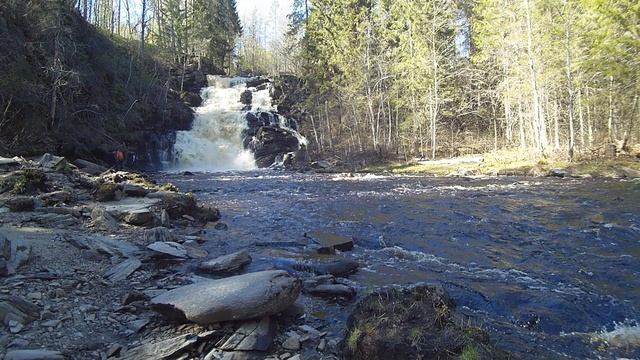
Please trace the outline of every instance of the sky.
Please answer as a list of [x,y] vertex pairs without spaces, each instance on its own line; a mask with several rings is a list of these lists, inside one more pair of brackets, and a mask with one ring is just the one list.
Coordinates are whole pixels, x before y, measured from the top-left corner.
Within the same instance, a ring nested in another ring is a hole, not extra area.
[[236,0],[238,13],[243,25],[249,22],[255,11],[259,18],[261,23],[266,27],[264,35],[262,34],[267,41],[271,39],[279,38],[286,29],[287,21],[287,15],[291,12],[293,0]]

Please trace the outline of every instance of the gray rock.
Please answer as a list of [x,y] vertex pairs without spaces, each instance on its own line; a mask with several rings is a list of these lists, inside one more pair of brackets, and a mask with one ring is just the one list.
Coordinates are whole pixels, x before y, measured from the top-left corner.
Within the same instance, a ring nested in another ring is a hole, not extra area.
[[116,220],[105,208],[97,206],[92,210],[91,214],[92,224],[94,228],[98,230],[110,232],[114,232],[118,230],[118,224]]
[[265,317],[259,321],[253,321],[243,324],[220,348],[221,350],[230,351],[267,351],[271,345],[275,335],[276,329],[275,324],[271,321],[269,317]]
[[52,206],[65,203],[70,203],[73,198],[72,194],[68,191],[63,190],[42,194],[37,197],[43,204],[45,206]]
[[123,187],[123,191],[127,196],[134,197],[145,197],[149,192],[150,191],[140,186],[131,184],[124,184]]
[[338,297],[353,298],[355,295],[355,290],[345,285],[339,284],[326,284],[322,285],[319,285],[309,291],[313,296],[325,297]]
[[199,269],[205,272],[216,274],[223,273],[230,273],[237,272],[252,261],[252,260],[247,250],[242,250],[237,252],[219,257],[214,259],[203,262],[199,265]]
[[107,278],[111,281],[114,282],[120,281],[125,279],[134,272],[142,265],[141,261],[135,258],[130,258],[125,260],[119,264],[109,269],[104,275]]
[[45,350],[37,349],[31,349],[29,350],[12,350],[8,352],[5,356],[4,360],[64,360],[65,358],[60,352],[54,351]]
[[4,205],[12,211],[15,212],[24,212],[33,211],[35,206],[34,198],[27,196],[15,196],[5,200]]
[[301,348],[301,344],[300,337],[297,333],[293,333],[283,342],[282,346],[284,349],[296,351],[300,349]]
[[156,360],[172,359],[194,346],[198,341],[198,336],[194,334],[186,334],[175,337],[158,341],[147,341],[142,345],[126,352],[122,358],[124,360],[131,360],[152,359]]
[[163,209],[161,213],[161,225],[164,227],[169,228],[171,225],[171,220],[169,214],[166,210],[167,209]]
[[55,156],[48,153],[46,153],[38,160],[38,165],[44,168],[48,169],[52,169],[54,168],[63,161],[65,161],[65,157]]
[[171,218],[177,219],[183,215],[193,213],[196,209],[196,200],[194,196],[188,194],[164,191],[158,191],[147,195],[147,198],[154,199],[159,199]]
[[26,264],[29,260],[31,253],[31,245],[19,240],[10,240],[0,234],[0,276],[14,275],[18,269],[18,268]]
[[123,219],[128,224],[136,226],[143,226],[148,225],[154,222],[155,218],[152,212],[148,209],[137,209],[139,210],[134,210],[126,214]]
[[300,292],[302,285],[300,281],[292,277],[284,271],[261,271],[217,280],[198,283],[178,288],[162,294],[151,300],[151,308],[173,320],[182,321],[190,321],[202,324],[208,324],[226,321],[252,319],[276,314],[285,310],[295,302]]
[[164,227],[155,227],[157,228],[148,229],[144,230],[143,239],[145,243],[156,242],[169,242],[174,241],[173,235],[170,230]]
[[146,247],[156,252],[163,255],[176,258],[187,258],[188,256],[187,249],[182,245],[178,243],[174,242],[154,242]]
[[318,230],[307,233],[305,236],[311,239],[315,242],[320,246],[318,250],[321,253],[327,254],[331,254],[335,252],[335,250],[346,251],[352,250],[353,246],[353,238],[337,234],[330,233]]
[[40,317],[40,311],[39,307],[17,296],[10,296],[8,297],[0,298],[0,319],[4,325],[9,326],[10,321],[15,321],[23,325],[26,325]]

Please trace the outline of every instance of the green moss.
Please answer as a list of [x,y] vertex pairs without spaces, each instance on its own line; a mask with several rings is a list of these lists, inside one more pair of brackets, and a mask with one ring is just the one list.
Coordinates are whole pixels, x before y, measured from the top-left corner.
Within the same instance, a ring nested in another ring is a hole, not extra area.
[[356,350],[358,346],[358,342],[362,334],[362,330],[360,328],[356,327],[351,330],[347,339],[347,346],[351,351],[355,351]]
[[23,170],[15,182],[13,188],[13,192],[17,194],[25,194],[32,193],[36,191],[46,191],[47,187],[46,180],[47,182],[46,176],[42,171],[35,169],[27,169]]
[[478,360],[480,359],[480,355],[478,350],[475,346],[469,345],[464,348],[462,353],[459,358],[461,360]]

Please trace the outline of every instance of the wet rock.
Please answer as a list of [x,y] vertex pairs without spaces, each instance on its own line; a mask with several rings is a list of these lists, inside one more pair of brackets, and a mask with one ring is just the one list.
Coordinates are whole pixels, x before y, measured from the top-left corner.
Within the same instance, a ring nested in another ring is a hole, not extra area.
[[15,212],[24,212],[33,211],[35,206],[34,198],[27,196],[15,196],[10,198],[9,198],[4,201],[4,205],[12,211]]
[[216,208],[211,207],[207,206],[203,206],[196,209],[194,214],[196,218],[200,221],[204,223],[211,222],[215,222],[220,220],[221,216],[220,211]]
[[203,262],[199,265],[199,269],[202,271],[215,274],[228,273],[233,273],[238,271],[251,262],[252,260],[247,250],[242,250],[237,252],[219,257],[214,259]]
[[256,77],[249,79],[246,83],[246,87],[249,88],[254,88],[270,82],[270,80],[269,79],[265,77],[259,76],[260,77]]
[[176,258],[180,258],[184,259],[188,257],[187,250],[184,246],[178,243],[172,242],[154,242],[146,247],[162,255],[171,257]]
[[549,171],[548,176],[553,177],[564,178],[569,176],[569,174],[567,170],[555,168]]
[[139,210],[134,210],[127,213],[126,214],[123,219],[128,224],[136,226],[143,226],[147,225],[152,224],[155,220],[154,214],[148,209],[137,209]]
[[348,286],[341,284],[324,284],[316,286],[309,291],[312,295],[320,297],[341,297],[350,299],[354,297],[356,293],[355,290]]
[[249,90],[245,90],[245,91],[241,93],[240,100],[240,102],[244,105],[251,105],[253,100],[253,93]]
[[154,359],[161,360],[168,359],[172,359],[185,352],[198,343],[198,336],[194,334],[186,334],[163,340],[146,342],[142,345],[128,351],[123,355],[122,359],[127,360]]
[[145,197],[149,192],[150,191],[140,186],[131,184],[124,184],[122,189],[124,193],[128,196],[133,197]]
[[359,268],[359,263],[355,261],[347,259],[342,259],[326,262],[297,261],[293,259],[280,258],[275,260],[274,265],[276,268],[290,271],[298,271],[314,273],[318,275],[331,275],[344,277],[353,273]]
[[125,260],[119,264],[111,268],[105,273],[105,277],[112,282],[117,282],[125,279],[139,268],[140,268],[142,264],[141,261],[135,258],[130,258]]
[[320,253],[327,254],[331,254],[335,252],[335,250],[344,251],[349,251],[353,249],[353,238],[345,236],[326,232],[322,231],[312,231],[304,235],[309,238],[315,242],[320,246],[318,250]]
[[215,224],[214,228],[217,230],[224,231],[228,230],[228,225],[224,223],[220,222],[219,222]]
[[166,191],[161,191],[148,194],[147,197],[153,199],[160,199],[163,207],[167,212],[171,218],[176,219],[186,214],[190,214],[194,212],[196,208],[196,199],[193,195]]
[[174,241],[174,237],[170,230],[164,227],[157,227],[150,229],[146,229],[143,234],[143,240],[145,243],[160,242],[170,242]]
[[487,335],[479,329],[455,324],[451,316],[455,306],[441,290],[422,285],[401,289],[384,289],[368,296],[358,304],[348,321],[348,327],[343,343],[344,359],[380,360],[392,358],[399,359],[439,359],[468,358],[473,353],[473,359],[508,359],[509,355],[493,347],[488,341]]
[[276,330],[275,322],[274,324],[269,317],[265,317],[258,321],[254,321],[243,324],[220,348],[221,350],[228,351],[267,351],[270,347],[275,336]]
[[202,105],[202,99],[197,93],[185,91],[180,94],[180,96],[181,100],[191,107],[198,107]]
[[295,133],[290,130],[274,126],[263,126],[258,129],[251,142],[248,147],[254,154],[257,166],[263,168],[269,167],[276,162],[276,158],[281,157],[286,153],[295,152],[301,149],[301,145]]
[[152,309],[176,321],[190,321],[202,324],[208,324],[226,321],[250,319],[273,315],[285,310],[295,302],[301,290],[301,282],[282,271],[262,271],[211,281],[203,282],[178,288],[160,295],[151,300]]
[[17,296],[10,296],[6,297],[0,297],[0,319],[7,327],[12,320],[22,325],[26,325],[40,317],[40,311],[39,307]]
[[4,360],[64,360],[65,358],[60,352],[47,350],[37,349],[29,349],[25,350],[12,350],[8,352],[5,356]]

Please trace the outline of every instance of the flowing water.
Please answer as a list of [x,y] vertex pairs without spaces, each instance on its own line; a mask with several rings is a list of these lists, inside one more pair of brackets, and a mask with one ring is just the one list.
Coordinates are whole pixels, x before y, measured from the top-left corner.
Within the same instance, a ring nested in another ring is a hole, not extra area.
[[[214,256],[249,247],[254,259],[249,271],[272,268],[281,258],[321,259],[305,234],[318,231],[354,238],[355,248],[341,256],[357,258],[362,268],[350,278],[361,296],[379,286],[424,282],[438,284],[446,289],[468,321],[486,330],[501,349],[513,352],[517,357],[534,359],[573,358],[640,358],[640,214],[640,183],[636,181],[496,178],[451,178],[318,175],[255,170],[254,155],[244,149],[241,137],[247,124],[240,99],[247,79],[212,77],[210,87],[202,90],[203,106],[197,109],[193,130],[177,133],[175,170],[190,170],[196,173],[187,176],[176,172],[161,175],[159,180],[176,184],[183,190],[196,193],[200,199],[220,208],[229,231],[208,231],[206,249]],[[333,335],[340,336],[353,303],[318,303],[307,298],[307,305],[316,310],[312,316],[324,319]],[[252,111],[272,111],[269,90],[253,90]],[[269,112],[271,122],[280,118]]]
[[[247,89],[245,82],[249,79],[243,78],[231,78],[216,76],[209,76],[210,86],[200,91],[203,102],[202,106],[195,109],[195,118],[191,130],[178,132],[176,137],[173,170],[210,171],[237,170],[250,170],[256,167],[252,153],[244,149],[241,138],[242,131],[247,127],[243,114],[244,105],[240,103],[241,94]],[[268,88],[263,90],[253,92],[253,102],[251,111],[264,111],[273,110]]]
[[[381,285],[426,282],[443,285],[470,321],[488,331],[499,346],[523,358],[640,358],[640,328],[636,322],[640,316],[640,183],[631,181],[497,178],[461,179],[445,178],[373,176],[359,177],[282,173],[266,171],[182,174],[163,174],[161,180],[174,183],[184,190],[195,192],[199,198],[219,207],[230,230],[208,232],[207,249],[214,255],[248,247],[254,256],[253,270],[269,268],[278,257],[317,258],[305,233],[317,230],[354,237],[355,249],[342,255],[356,258],[362,263],[361,269],[351,277],[362,295]],[[342,329],[350,306],[321,305],[316,316],[325,317],[337,334]]]

